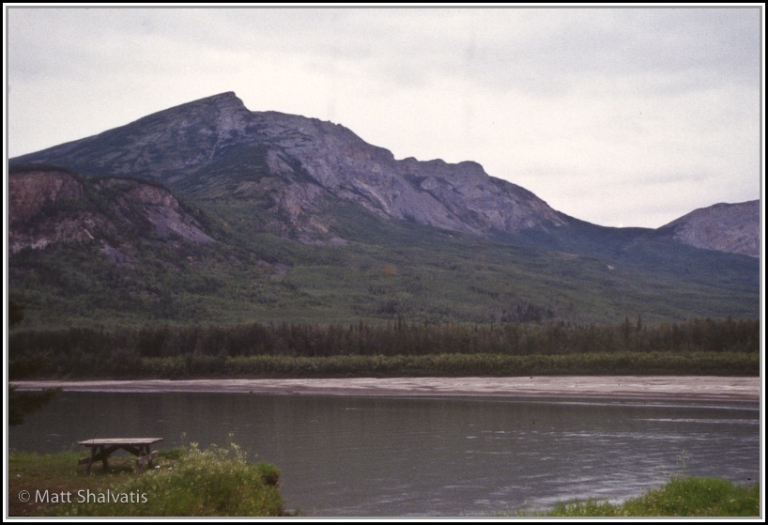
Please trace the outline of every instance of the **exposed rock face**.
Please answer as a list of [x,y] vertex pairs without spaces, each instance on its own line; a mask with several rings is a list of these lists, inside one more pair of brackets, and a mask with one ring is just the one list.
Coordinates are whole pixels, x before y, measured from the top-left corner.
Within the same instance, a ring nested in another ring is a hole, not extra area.
[[117,211],[128,220],[127,216],[121,211],[139,205],[144,216],[152,226],[153,234],[160,238],[165,239],[174,234],[187,242],[196,244],[212,242],[214,240],[201,230],[201,225],[192,217],[183,211],[177,199],[165,189],[131,180],[109,179],[98,182],[98,190],[118,188],[124,192],[116,199]]
[[[98,135],[14,159],[14,163],[45,162],[58,164],[86,174],[128,174],[160,180],[174,188],[190,190],[190,172],[197,173],[198,196],[227,178],[240,180],[229,193],[253,197],[268,195],[280,217],[276,227],[292,230],[296,239],[307,241],[327,235],[328,225],[317,212],[327,206],[330,195],[355,203],[385,218],[403,219],[450,230],[478,234],[497,230],[513,233],[526,228],[562,226],[569,220],[529,192],[513,184],[488,176],[479,164],[472,162],[449,164],[439,160],[420,162],[413,158],[397,161],[388,150],[370,145],[342,126],[328,122],[275,112],[250,112],[231,91],[172,108]],[[258,171],[241,159],[238,170],[216,168],[246,151],[246,147],[259,148],[264,161]]]
[[182,242],[205,243],[212,241],[193,217],[183,211],[177,200],[166,189],[132,180],[116,178],[93,181],[86,181],[64,171],[34,170],[9,174],[9,247],[11,254],[27,247],[38,249],[59,242],[88,242],[98,240],[102,245],[102,253],[117,264],[127,263],[127,258],[118,248],[107,244],[128,234],[143,236],[150,235],[160,239],[169,239],[174,233]]
[[59,242],[79,242],[93,240],[91,232],[97,226],[93,214],[83,211],[65,214],[60,213],[67,209],[75,210],[77,203],[83,199],[84,193],[82,183],[66,172],[51,172],[34,171],[23,173],[17,173],[9,175],[9,249],[12,254],[27,246],[36,249],[43,248],[49,244]]
[[[261,141],[275,145],[298,161],[301,168],[321,187],[340,198],[354,202],[384,217],[412,220],[427,225],[452,230],[479,234],[494,229],[513,232],[547,223],[557,225],[565,224],[565,219],[530,192],[510,183],[488,176],[479,164],[472,162],[449,164],[439,160],[420,162],[412,157],[398,162],[388,150],[369,145],[346,128],[327,122],[271,112],[252,114]],[[282,162],[282,172],[296,172],[295,163]]]
[[760,215],[759,200],[735,204],[717,204],[710,207],[698,209],[662,227],[658,230],[671,232],[675,240],[700,248],[742,254],[756,257],[760,257]]
[[30,172],[11,174],[9,182],[9,203],[11,207],[8,221],[12,225],[22,221],[27,221],[40,212],[47,202],[76,201],[83,197],[83,191],[82,184],[71,175],[63,172],[49,172],[34,171]]

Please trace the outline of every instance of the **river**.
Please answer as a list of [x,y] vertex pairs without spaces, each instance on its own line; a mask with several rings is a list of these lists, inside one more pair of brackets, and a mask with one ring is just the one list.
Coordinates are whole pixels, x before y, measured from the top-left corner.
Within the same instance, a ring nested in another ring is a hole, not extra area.
[[62,392],[45,408],[29,417],[23,425],[9,428],[9,446],[13,450],[43,453],[77,449],[76,441],[95,437],[156,436],[165,438],[158,448],[170,448],[196,441],[202,448],[214,443],[224,446],[230,438],[247,452],[250,460],[273,462],[281,472],[281,490],[288,510],[297,509],[309,516],[489,516],[551,506],[555,501],[591,497],[616,501],[637,495],[677,474],[724,477],[744,485],[759,479],[760,427],[758,403],[734,401],[603,401],[594,399],[455,397],[380,397],[227,393],[164,393]]

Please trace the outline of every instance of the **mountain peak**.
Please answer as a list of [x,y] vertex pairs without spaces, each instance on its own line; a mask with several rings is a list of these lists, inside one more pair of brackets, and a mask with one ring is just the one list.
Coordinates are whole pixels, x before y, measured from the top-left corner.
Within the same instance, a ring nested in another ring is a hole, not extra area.
[[759,257],[760,251],[760,216],[759,199],[735,204],[719,203],[712,206],[695,210],[660,228],[664,232],[671,232],[675,240],[700,248],[743,254],[753,257]]
[[234,91],[225,92],[210,96],[200,100],[210,99],[233,100],[238,101],[242,103],[243,102],[239,99]]
[[245,122],[252,114],[234,92],[230,91],[189,102],[149,115],[129,125],[138,124],[150,124],[162,121],[167,125],[180,126],[185,128],[194,127],[203,129],[212,128],[208,131],[223,132],[228,132],[234,129],[242,130],[245,126]]
[[221,110],[233,110],[238,111],[243,110],[247,110],[242,100],[238,97],[234,91],[226,92],[206,97],[192,101],[170,108],[164,111],[171,111],[183,109],[186,110],[198,106],[206,106],[215,107]]

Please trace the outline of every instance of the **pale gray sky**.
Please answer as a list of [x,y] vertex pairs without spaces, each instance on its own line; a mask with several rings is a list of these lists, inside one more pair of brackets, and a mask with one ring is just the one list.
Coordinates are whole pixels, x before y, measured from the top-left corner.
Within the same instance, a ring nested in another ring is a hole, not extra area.
[[559,211],[600,225],[657,227],[697,208],[721,202],[740,202],[760,198],[762,106],[762,8],[756,5],[737,8],[342,8],[38,8],[6,5],[6,50],[7,155],[11,157],[92,135],[172,106],[225,91],[235,91],[251,111],[275,110],[344,124],[369,143],[392,150],[396,158],[475,160],[490,174],[529,189]]

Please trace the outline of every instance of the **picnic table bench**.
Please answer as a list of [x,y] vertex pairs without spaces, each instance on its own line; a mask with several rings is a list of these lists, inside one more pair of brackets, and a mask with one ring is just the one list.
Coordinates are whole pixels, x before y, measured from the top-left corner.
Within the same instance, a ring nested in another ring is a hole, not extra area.
[[111,438],[91,439],[78,442],[79,444],[90,448],[90,456],[79,459],[78,465],[86,464],[86,474],[89,474],[91,466],[94,462],[102,461],[105,471],[108,469],[108,457],[120,449],[125,450],[137,457],[137,466],[140,471],[157,456],[157,451],[150,451],[150,446],[164,439],[154,437],[150,438]]

